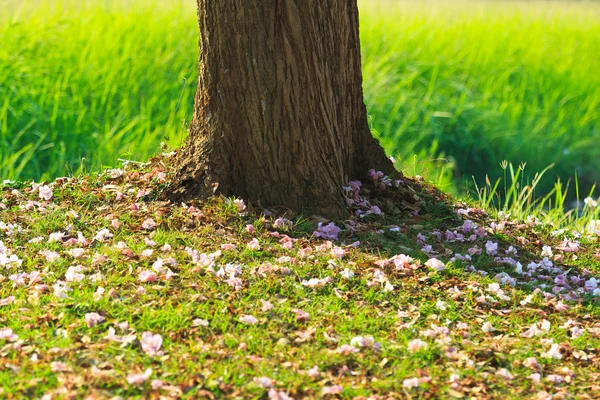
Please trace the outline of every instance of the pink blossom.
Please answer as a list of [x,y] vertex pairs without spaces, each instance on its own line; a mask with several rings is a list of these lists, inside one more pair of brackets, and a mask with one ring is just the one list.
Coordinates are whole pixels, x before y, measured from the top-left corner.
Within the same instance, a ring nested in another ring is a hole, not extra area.
[[535,357],[528,357],[523,363],[524,366],[531,369],[538,369],[541,367],[539,363]]
[[132,373],[127,376],[127,382],[131,385],[139,386],[149,379],[149,378],[152,374],[152,370],[153,369],[149,368],[142,374],[136,374]]
[[548,320],[544,319],[543,319],[540,325],[542,330],[546,331],[547,332],[549,331],[551,327],[551,323]]
[[382,347],[380,343],[375,341],[373,337],[374,336],[357,336],[353,338],[352,338],[350,342],[351,346],[365,348],[372,348],[376,350],[378,350]]
[[594,200],[592,197],[588,197],[584,199],[584,204],[586,205],[590,208],[595,208],[598,206],[598,202],[600,202],[600,199],[597,200],[599,201]]
[[308,247],[306,248],[300,249],[298,252],[298,256],[302,258],[308,257],[312,252],[312,248]]
[[60,258],[60,254],[56,252],[48,250],[43,250],[45,251],[41,251],[40,254],[45,257],[47,262],[53,262],[59,259]]
[[347,268],[344,269],[344,270],[340,272],[340,275],[344,278],[348,280],[352,279],[354,276],[355,275],[354,272],[353,272]]
[[154,250],[152,249],[146,249],[141,252],[142,257],[146,257],[148,257],[147,258],[152,256],[154,252]]
[[341,230],[340,228],[336,226],[332,221],[327,225],[323,225],[323,223],[319,223],[317,230],[314,231],[313,234],[316,237],[331,240],[338,240],[338,236]]
[[571,337],[574,338],[578,338],[583,335],[583,334],[585,331],[585,329],[580,328],[576,326],[575,326],[571,328],[570,329]]
[[63,372],[68,370],[69,369],[68,365],[64,363],[59,361],[55,361],[50,363],[51,370],[54,372]]
[[273,380],[267,377],[263,376],[264,377],[255,377],[253,380],[254,383],[261,387],[266,389],[268,388],[272,388],[274,384]]
[[160,249],[161,251],[166,252],[170,252],[172,250],[172,246],[168,243],[165,243]]
[[274,221],[273,226],[274,228],[283,229],[288,229],[293,227],[293,223],[289,220],[285,218],[279,217]]
[[93,312],[91,313],[86,313],[84,318],[86,323],[89,328],[95,327],[98,323],[102,323],[105,319],[106,318],[97,313]]
[[0,299],[0,306],[5,306],[14,302],[15,298],[15,296],[9,296],[3,299]]
[[233,202],[233,203],[236,207],[238,212],[241,213],[245,211],[246,211],[247,208],[245,203],[243,200],[239,199],[235,199]]
[[306,312],[301,309],[293,309],[292,311],[296,313],[296,321],[299,322],[306,321],[310,320],[310,314]]
[[237,291],[242,289],[243,285],[243,281],[242,280],[238,278],[232,273],[229,278],[224,282],[226,283]]
[[48,243],[54,242],[62,242],[65,235],[65,233],[63,232],[54,232],[49,235]]
[[192,320],[192,326],[196,327],[201,326],[205,327],[209,326],[209,322],[207,320],[199,318]]
[[268,301],[261,299],[260,300],[260,301],[262,305],[261,309],[263,312],[267,312],[273,309],[273,304]]
[[53,196],[53,192],[51,188],[49,186],[45,185],[44,186],[40,186],[38,190],[39,190],[39,197],[43,200],[47,201],[51,200]]
[[475,246],[468,249],[467,252],[469,255],[473,256],[481,254],[482,250],[480,247],[476,246]]
[[249,242],[247,244],[247,248],[251,250],[260,250],[261,247],[259,242],[258,239],[254,238]]
[[339,259],[343,258],[345,254],[345,250],[343,248],[336,246],[331,249],[330,254],[335,258]]
[[258,323],[258,319],[251,315],[244,315],[238,320],[241,322],[248,325],[253,325],[257,323]]
[[339,353],[343,355],[347,355],[359,352],[360,350],[354,346],[352,345],[344,344],[340,346],[334,351],[337,353]]
[[84,256],[85,252],[86,251],[82,248],[76,248],[69,250],[66,252],[74,258],[80,258]]
[[105,228],[97,232],[93,239],[99,242],[103,242],[113,237],[113,235],[109,230]]
[[151,218],[144,220],[142,224],[142,228],[148,230],[154,230],[157,225],[155,221]]
[[553,255],[552,248],[549,246],[543,246],[543,248],[541,254],[542,257],[552,257]]
[[423,349],[428,349],[428,344],[422,340],[420,339],[415,339],[408,342],[408,350],[414,353]]
[[[20,273],[16,274],[13,274],[9,276],[9,280],[13,281],[13,285],[16,287],[21,287],[26,285],[26,279],[30,278],[29,277],[29,274],[25,273]],[[4,278],[2,277],[1,276],[0,280]]]
[[496,376],[498,376],[507,380],[512,380],[514,377],[507,369],[503,368],[496,370]]
[[63,299],[68,297],[66,293],[72,290],[64,283],[66,282],[58,281],[53,285],[53,288],[55,297]]
[[18,335],[14,334],[12,329],[8,328],[0,328],[0,340],[5,340],[10,342],[14,342],[18,340]]
[[155,390],[159,389],[164,386],[164,384],[161,380],[157,379],[155,379],[151,381],[151,386],[153,390]]
[[111,179],[117,179],[124,175],[125,173],[126,172],[122,169],[110,169],[105,171],[106,175]]
[[391,262],[395,265],[396,269],[400,270],[410,268],[412,263],[415,261],[412,257],[404,255],[405,254],[398,254],[388,260]]
[[294,399],[282,391],[277,391],[273,388],[269,390],[268,394],[269,400],[294,400]]
[[289,240],[288,241],[284,241],[282,244],[282,248],[289,250],[291,250],[293,247],[293,241]]
[[564,358],[560,352],[559,345],[557,344],[552,344],[550,349],[546,352],[542,353],[542,357],[547,358],[555,359],[556,360]]
[[457,324],[456,328],[458,329],[465,330],[469,330],[469,324],[462,322],[461,322]]
[[580,248],[578,242],[568,241],[570,240],[565,239],[557,248],[565,252],[578,252]]
[[326,242],[320,245],[315,246],[315,251],[320,252],[324,252],[333,247],[333,245],[331,241],[326,241]]
[[590,291],[595,289],[599,287],[598,286],[600,282],[599,280],[593,277],[586,281],[585,282],[585,289],[590,290]]
[[322,395],[333,394],[339,394],[343,393],[343,387],[340,385],[334,385],[332,386],[327,386],[322,388]]
[[150,332],[144,332],[141,337],[140,342],[142,348],[145,353],[151,357],[159,356],[163,354],[163,353],[160,349],[162,345],[162,339],[161,335],[157,334],[153,334]]
[[95,301],[99,301],[102,297],[104,295],[105,289],[102,287],[98,287],[94,293],[94,297],[93,295]]
[[295,259],[289,256],[282,256],[277,259],[277,261],[280,263],[294,263],[295,261]]
[[559,384],[565,381],[565,377],[555,374],[550,374],[552,375],[548,375],[545,379],[546,380],[549,382],[556,384]]
[[446,268],[445,264],[441,261],[435,258],[431,258],[424,264],[427,266],[439,272],[445,270]]
[[591,220],[588,225],[587,230],[590,234],[600,236],[600,219],[598,220]]
[[491,256],[493,256],[497,254],[498,248],[498,243],[490,242],[492,241],[487,241],[485,245],[486,249],[486,253]]
[[155,282],[159,279],[156,273],[152,271],[146,270],[145,270],[140,273],[138,277],[141,282]]
[[324,286],[329,283],[333,281],[331,277],[327,277],[322,279],[314,278],[313,278],[307,281],[308,280],[304,280],[300,283],[304,286],[312,288],[316,288]]
[[419,387],[420,383],[419,379],[415,377],[416,378],[410,378],[404,379],[403,383],[403,387],[409,389],[415,388]]
[[483,332],[488,333],[495,330],[491,323],[489,322],[484,322],[482,326],[482,330]]

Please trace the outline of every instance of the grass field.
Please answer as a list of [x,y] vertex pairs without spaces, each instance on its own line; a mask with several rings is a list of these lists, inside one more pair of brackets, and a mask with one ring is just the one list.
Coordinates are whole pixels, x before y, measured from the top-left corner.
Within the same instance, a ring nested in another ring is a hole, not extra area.
[[525,223],[490,218],[480,209],[456,203],[430,186],[406,178],[397,188],[364,183],[362,191],[351,196],[381,208],[382,215],[357,216],[355,207],[346,221],[320,225],[308,218],[265,216],[239,200],[218,198],[194,206],[156,201],[174,172],[167,157],[147,165],[129,164],[123,169],[59,179],[44,186],[21,183],[0,184],[0,395],[2,399],[302,399],[538,399],[597,399],[600,395],[600,223],[584,232],[555,231],[553,227],[530,220]]
[[[498,164],[505,159],[517,164],[527,162],[527,171],[538,172],[550,164],[555,164],[538,185],[541,194],[549,191],[558,176],[564,181],[577,175],[583,193],[600,179],[600,23],[600,4],[583,2],[425,2],[365,1],[361,3],[365,90],[373,129],[380,135],[388,152],[400,160],[398,165],[411,174],[422,174],[451,192],[475,176],[480,184],[488,173],[493,179],[504,173]],[[141,160],[158,151],[161,141],[176,147],[182,143],[192,107],[196,73],[196,26],[193,0],[165,1],[117,0],[93,1],[5,0],[0,6],[0,178],[43,179],[116,164],[119,157]]]

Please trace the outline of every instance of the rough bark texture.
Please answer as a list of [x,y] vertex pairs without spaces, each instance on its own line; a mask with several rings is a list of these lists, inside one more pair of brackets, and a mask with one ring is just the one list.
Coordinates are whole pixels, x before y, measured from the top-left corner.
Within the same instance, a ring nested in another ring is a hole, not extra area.
[[341,188],[351,179],[363,178],[371,167],[391,173],[395,170],[369,130],[363,99],[357,0],[197,0],[200,34],[199,79],[194,115],[187,143],[178,155],[178,172],[173,183],[173,198],[203,198],[218,193],[242,197],[265,207],[280,205],[299,211],[324,215],[341,215],[345,207]]

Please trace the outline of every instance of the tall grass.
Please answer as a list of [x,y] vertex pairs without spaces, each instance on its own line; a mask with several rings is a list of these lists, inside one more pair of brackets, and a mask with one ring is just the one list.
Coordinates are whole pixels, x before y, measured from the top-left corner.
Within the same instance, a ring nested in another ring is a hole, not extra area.
[[[373,129],[380,135],[387,151],[399,159],[399,166],[410,173],[425,175],[451,191],[475,179],[481,187],[487,174],[493,182],[504,173],[498,165],[505,159],[516,165],[527,161],[527,171],[540,171],[552,164],[536,185],[540,194],[551,192],[558,176],[564,181],[576,174],[582,191],[588,191],[600,176],[600,4],[581,2],[418,2],[365,0],[361,2],[361,20],[365,94]],[[191,116],[196,75],[197,35],[193,0],[6,0],[0,3],[0,178],[49,178],[72,172],[82,167],[95,169],[115,163],[119,156],[141,160],[158,151],[160,141],[177,147],[185,136],[185,123]]]
[[487,174],[494,180],[504,174],[499,165],[505,159],[516,165],[527,161],[529,171],[540,171],[553,164],[537,185],[541,193],[551,191],[558,176],[564,181],[577,173],[581,186],[587,189],[600,180],[600,32],[600,3],[582,2],[515,2],[439,1],[419,2],[371,1],[362,8],[362,35],[364,54],[364,73],[367,101],[375,129],[381,134],[386,147],[401,156],[421,153],[427,157],[444,155],[455,161],[455,175],[469,180],[473,174],[481,184]]
[[[540,193],[538,188],[539,184],[551,166],[539,173],[535,173],[531,180],[525,176],[526,164],[522,164],[517,167],[504,160],[501,164],[504,176],[492,182],[487,176],[485,182],[481,187],[475,182],[478,203],[486,209],[512,220],[525,221],[545,224],[559,229],[566,228],[572,231],[585,232],[589,231],[590,226],[600,219],[600,208],[598,204],[600,197],[596,200],[593,196],[596,188],[594,184],[588,193],[581,193],[577,177],[572,181],[564,183],[558,180],[549,192]],[[570,186],[574,186],[575,198],[574,204],[568,204],[567,196]]]
[[25,1],[0,4],[0,148],[0,176],[14,178],[44,178],[65,174],[82,166],[95,168],[116,163],[116,159],[121,156],[143,159],[156,152],[162,140],[178,146],[185,133],[184,123],[190,115],[195,89],[197,46],[193,8],[178,4],[162,5],[157,1]]

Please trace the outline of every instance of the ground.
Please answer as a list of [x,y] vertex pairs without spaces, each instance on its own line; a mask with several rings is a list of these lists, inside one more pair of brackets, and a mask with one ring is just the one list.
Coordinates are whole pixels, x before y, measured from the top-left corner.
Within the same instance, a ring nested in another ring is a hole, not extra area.
[[172,173],[168,154],[145,164],[129,163],[122,168],[42,184],[6,182],[0,187],[0,387],[1,398],[265,398],[274,399],[327,397],[352,399],[423,398],[600,398],[600,281],[600,254],[597,231],[575,234],[536,222],[535,217],[523,222],[492,218],[484,210],[457,202],[422,181],[406,178],[394,181],[372,171],[372,182],[352,182],[347,192],[352,215],[347,221],[326,221],[316,216],[298,216],[284,210],[258,210],[238,199],[217,198],[206,204],[169,204],[158,200]]

